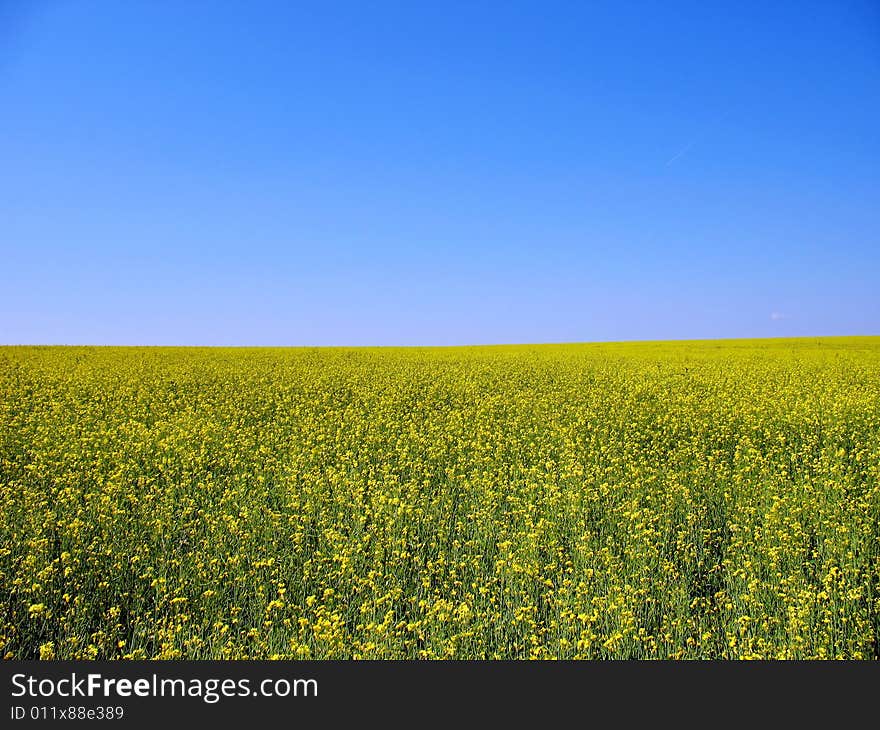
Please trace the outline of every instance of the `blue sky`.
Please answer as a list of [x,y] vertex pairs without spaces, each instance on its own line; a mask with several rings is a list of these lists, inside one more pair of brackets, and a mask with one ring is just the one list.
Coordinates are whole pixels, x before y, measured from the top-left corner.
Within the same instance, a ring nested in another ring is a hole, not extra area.
[[268,345],[408,345],[865,334],[880,334],[880,8],[875,2],[490,2],[389,3],[0,1],[0,343]]

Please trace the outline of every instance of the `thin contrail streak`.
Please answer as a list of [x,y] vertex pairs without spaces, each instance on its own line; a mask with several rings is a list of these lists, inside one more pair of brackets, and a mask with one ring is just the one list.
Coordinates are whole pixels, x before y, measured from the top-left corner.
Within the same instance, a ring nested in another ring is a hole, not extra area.
[[696,140],[693,140],[687,144],[683,147],[666,162],[664,166],[669,166],[683,155],[694,146]]
[[[698,135],[692,139],[670,158],[666,161],[665,166],[669,166],[690,150],[700,139],[702,135]],[[717,118],[714,123],[716,125],[723,121],[728,117],[730,112],[726,111]]]

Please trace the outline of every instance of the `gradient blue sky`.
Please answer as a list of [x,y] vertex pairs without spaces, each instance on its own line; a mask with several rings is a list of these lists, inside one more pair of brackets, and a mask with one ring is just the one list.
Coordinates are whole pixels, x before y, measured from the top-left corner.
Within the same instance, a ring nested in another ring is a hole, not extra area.
[[291,345],[397,345],[863,334],[880,334],[880,6],[875,2],[494,2],[389,3],[0,1],[0,343]]

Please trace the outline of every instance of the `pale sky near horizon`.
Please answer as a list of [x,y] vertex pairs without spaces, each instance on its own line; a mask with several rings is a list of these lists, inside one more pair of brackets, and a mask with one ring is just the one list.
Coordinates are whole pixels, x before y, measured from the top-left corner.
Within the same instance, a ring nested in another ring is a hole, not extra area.
[[412,345],[880,334],[880,6],[875,2],[545,2],[441,3],[0,1],[0,344]]

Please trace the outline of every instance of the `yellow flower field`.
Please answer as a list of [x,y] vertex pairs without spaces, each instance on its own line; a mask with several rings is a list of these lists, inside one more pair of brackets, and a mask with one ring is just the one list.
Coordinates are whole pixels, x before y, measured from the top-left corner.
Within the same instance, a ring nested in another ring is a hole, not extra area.
[[0,649],[7,658],[880,658],[880,338],[396,349],[255,349],[8,347],[0,349]]

